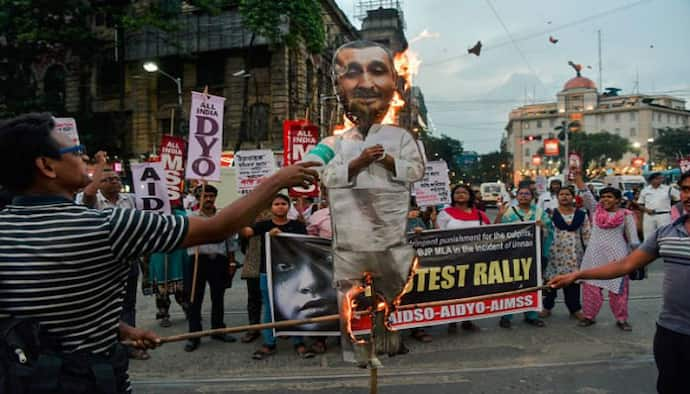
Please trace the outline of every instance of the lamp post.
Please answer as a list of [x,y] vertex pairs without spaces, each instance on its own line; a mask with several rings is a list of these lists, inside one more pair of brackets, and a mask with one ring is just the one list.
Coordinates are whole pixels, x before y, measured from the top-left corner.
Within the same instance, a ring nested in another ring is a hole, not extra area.
[[179,110],[179,116],[178,116],[180,124],[179,130],[182,131],[182,124],[183,126],[182,117],[182,95],[181,78],[173,76],[162,70],[158,66],[158,64],[152,61],[148,61],[143,64],[143,67],[146,72],[152,73],[156,72],[161,74],[171,80],[176,84],[177,90],[177,102]]
[[647,141],[648,160],[649,170],[651,171],[653,170],[652,165],[652,145],[654,142],[654,138],[648,138]]

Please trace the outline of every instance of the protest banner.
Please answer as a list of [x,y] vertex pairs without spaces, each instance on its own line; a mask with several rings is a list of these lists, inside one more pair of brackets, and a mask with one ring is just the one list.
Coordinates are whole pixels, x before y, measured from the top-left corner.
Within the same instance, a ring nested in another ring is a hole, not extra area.
[[192,98],[189,127],[190,131],[186,173],[186,179],[193,179],[211,181],[220,181],[220,168],[222,145],[222,137],[224,104],[225,98],[192,91]]
[[67,135],[70,139],[70,141],[75,145],[80,145],[76,122],[74,118],[54,118],[55,126],[55,130],[60,133]]
[[[426,231],[420,234],[410,234],[407,239],[416,248],[419,264],[415,276],[406,289],[399,308],[390,315],[391,326],[396,330],[436,325],[529,311],[539,311],[542,307],[540,291],[536,290],[518,294],[504,295],[500,294],[541,285],[540,232],[534,222],[490,225],[462,229]],[[326,290],[332,283],[332,264],[330,241],[310,236],[280,234],[266,239],[267,271],[269,288],[286,306],[272,304],[273,310],[281,311],[273,316],[275,322],[303,316],[282,311],[309,310],[309,317],[324,316],[337,304],[332,293]],[[275,330],[277,335],[340,335],[325,326],[296,327],[289,331]],[[467,298],[493,294],[499,294],[485,300],[419,308],[404,308],[420,303]],[[352,330],[357,333],[368,331],[370,322],[366,315],[352,319]],[[313,296],[307,302],[299,296],[301,290],[306,293],[307,287]]]
[[449,180],[447,163],[442,160],[437,161],[430,161],[426,163],[426,168],[424,177],[421,181],[414,183],[414,193],[417,205],[421,207],[450,204]]
[[170,214],[171,210],[167,186],[165,179],[162,162],[146,162],[133,164],[131,166],[133,183],[137,209],[152,211]]
[[234,161],[237,172],[237,187],[239,195],[245,195],[252,191],[263,179],[275,172],[275,161],[272,150],[248,150],[246,151],[239,151],[235,153]]
[[171,136],[167,135],[163,135],[161,141],[160,158],[165,174],[165,179],[168,191],[169,202],[173,205],[177,205],[182,203],[182,193],[184,189],[184,173],[185,141],[181,138]]
[[[305,155],[319,143],[319,131],[318,127],[303,120],[287,120],[283,122],[283,145],[284,149],[283,156],[283,166],[291,165],[300,162]],[[318,184],[313,184],[306,188],[298,187],[290,188],[289,191],[290,196],[296,197],[296,196],[315,197],[319,196]]]

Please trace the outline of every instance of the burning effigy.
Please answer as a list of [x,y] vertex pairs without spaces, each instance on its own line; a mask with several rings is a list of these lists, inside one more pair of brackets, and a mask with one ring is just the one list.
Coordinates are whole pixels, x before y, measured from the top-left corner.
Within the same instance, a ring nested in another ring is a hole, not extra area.
[[[374,42],[354,41],[342,46],[334,53],[332,75],[336,94],[348,121],[345,130],[324,140],[305,157],[304,161],[319,161],[323,163],[322,181],[328,189],[333,231],[334,284],[346,295],[341,302],[343,329],[356,345],[364,345],[363,341],[357,340],[349,329],[349,318],[354,304],[372,309],[376,349],[355,346],[355,358],[358,363],[378,364],[375,352],[394,354],[405,352],[398,334],[385,329],[387,314],[399,299],[407,282],[411,279],[416,258],[414,249],[408,245],[405,234],[406,220],[410,198],[410,185],[423,177],[425,168],[424,157],[413,134],[407,130],[395,125],[395,116],[404,103],[397,89],[398,68],[409,74],[406,68],[400,66],[388,49]],[[367,301],[361,301],[365,292]]]

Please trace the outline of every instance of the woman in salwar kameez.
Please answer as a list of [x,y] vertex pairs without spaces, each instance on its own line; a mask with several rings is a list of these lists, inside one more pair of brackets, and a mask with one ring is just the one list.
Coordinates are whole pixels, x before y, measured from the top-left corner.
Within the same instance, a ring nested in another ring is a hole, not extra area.
[[[620,190],[610,187],[606,187],[600,191],[600,200],[598,204],[590,191],[586,188],[582,177],[578,172],[576,178],[576,184],[583,198],[585,207],[589,210],[593,225],[590,241],[585,252],[581,266],[582,270],[598,267],[622,259],[630,253],[631,249],[640,244],[634,217],[630,211],[620,207],[622,195]],[[610,307],[616,320],[617,327],[624,331],[631,331],[632,327],[628,322],[628,302],[629,278],[625,276],[614,279],[606,280],[587,280],[582,283],[584,319],[577,324],[583,327],[595,325],[595,319],[603,304],[602,290],[608,290]]]
[[[552,214],[552,221],[554,228],[554,240],[550,249],[549,257],[544,276],[545,282],[558,275],[571,273],[579,270],[586,245],[589,240],[591,232],[590,221],[585,211],[574,207],[574,192],[571,188],[563,187],[558,194],[558,206]],[[563,291],[566,305],[572,317],[581,320],[585,317],[581,311],[580,292],[580,283],[574,283],[562,289]],[[544,291],[543,302],[544,310],[538,315],[543,318],[549,317],[555,305],[556,290]]]

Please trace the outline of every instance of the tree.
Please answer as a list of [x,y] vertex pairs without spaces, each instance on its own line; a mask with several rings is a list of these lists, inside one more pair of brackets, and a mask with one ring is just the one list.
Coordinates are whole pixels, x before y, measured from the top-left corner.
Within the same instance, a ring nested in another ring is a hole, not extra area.
[[[631,146],[629,141],[621,136],[604,131],[599,133],[594,133],[588,134],[584,132],[569,133],[569,150],[579,153],[582,157],[584,166],[586,167],[592,164],[603,166],[609,158],[613,161],[621,160],[625,153],[631,150]],[[560,143],[559,154],[558,158],[564,163],[564,144]],[[543,147],[539,149],[538,154],[544,155]]]
[[687,127],[673,129],[669,127],[659,131],[659,135],[655,138],[651,147],[653,150],[653,156],[657,162],[658,161],[675,162],[678,158],[690,156],[690,128],[686,126]]
[[511,175],[510,166],[511,154],[505,151],[495,151],[480,155],[479,160],[473,165],[467,169],[465,181],[474,184],[478,185],[484,182],[493,182],[499,180],[503,182],[509,181],[510,173]]
[[428,160],[437,160],[442,159],[447,163],[450,173],[451,182],[454,182],[461,177],[461,169],[457,159],[458,159],[463,152],[463,147],[461,142],[444,134],[440,137],[436,137],[426,132],[422,132],[420,138],[424,144],[426,155]]

